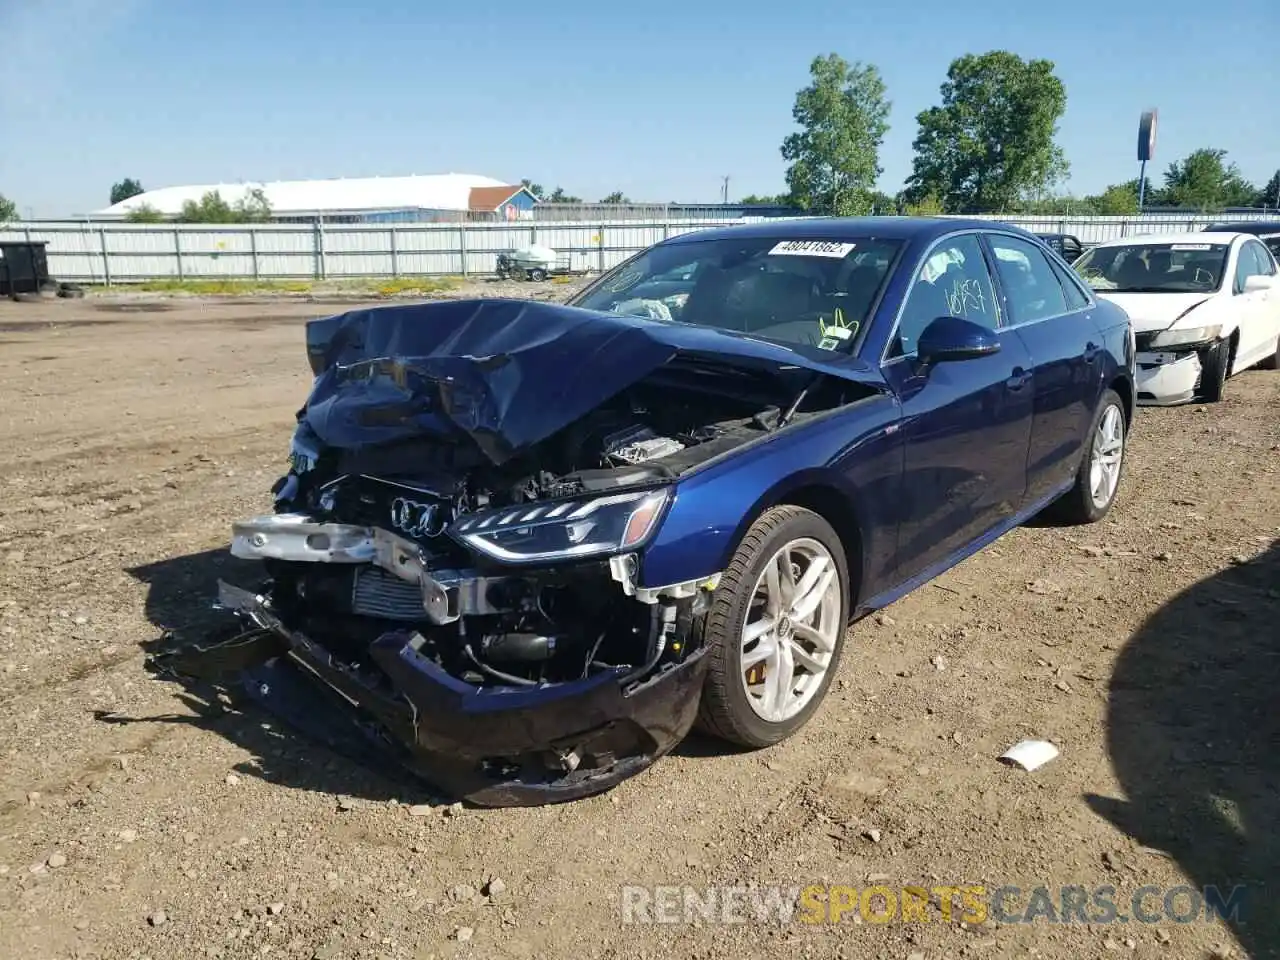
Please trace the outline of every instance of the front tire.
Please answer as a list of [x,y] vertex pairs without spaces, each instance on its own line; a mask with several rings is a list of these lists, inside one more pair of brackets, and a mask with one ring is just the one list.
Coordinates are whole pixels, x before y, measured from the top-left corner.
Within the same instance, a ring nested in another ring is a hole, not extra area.
[[828,522],[818,514],[796,506],[782,505],[764,512],[747,531],[715,591],[712,605],[702,622],[703,642],[709,646],[709,667],[700,705],[699,726],[706,732],[738,745],[759,748],[785,740],[808,722],[827,692],[843,651],[850,593],[845,548]]
[[1200,394],[1204,402],[1212,403],[1221,401],[1225,392],[1225,386],[1230,370],[1232,346],[1230,340],[1219,340],[1201,352],[1201,363]]
[[1115,391],[1108,389],[1104,394],[1092,421],[1074,486],[1054,504],[1054,512],[1067,523],[1080,524],[1094,523],[1104,518],[1114,504],[1122,474],[1127,441],[1127,424],[1123,402]]

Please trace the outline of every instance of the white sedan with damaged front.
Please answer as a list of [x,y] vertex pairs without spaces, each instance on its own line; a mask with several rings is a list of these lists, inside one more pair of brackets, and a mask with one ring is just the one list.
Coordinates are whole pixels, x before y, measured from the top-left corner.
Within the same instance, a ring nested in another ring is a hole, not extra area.
[[1101,298],[1115,303],[1130,315],[1136,343],[1138,404],[1173,405],[1198,398],[1211,403],[1222,398],[1227,378],[1253,366],[1280,367],[1280,268],[1268,248],[1253,235],[1216,232],[1142,236],[1104,242],[1090,249],[1072,265]]

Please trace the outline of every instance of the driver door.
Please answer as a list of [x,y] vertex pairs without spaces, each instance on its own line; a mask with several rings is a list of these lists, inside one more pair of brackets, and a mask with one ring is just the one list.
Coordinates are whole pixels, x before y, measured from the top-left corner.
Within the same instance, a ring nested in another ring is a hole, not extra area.
[[897,579],[900,584],[952,561],[953,556],[1013,518],[1025,503],[1034,396],[1032,359],[1015,330],[1001,333],[1001,349],[993,355],[926,366],[919,362],[914,344],[927,325],[941,315],[959,316],[998,331],[1003,323],[989,267],[977,232],[945,237],[930,250],[910,287],[882,368],[903,406],[904,475],[900,494]]

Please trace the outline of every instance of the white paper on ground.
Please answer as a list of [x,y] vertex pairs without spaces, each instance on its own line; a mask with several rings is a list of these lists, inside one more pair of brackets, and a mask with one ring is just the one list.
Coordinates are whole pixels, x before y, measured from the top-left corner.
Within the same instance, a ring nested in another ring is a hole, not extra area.
[[1004,753],[999,759],[1007,763],[1019,766],[1028,771],[1033,771],[1057,757],[1059,753],[1059,749],[1050,742],[1039,740],[1025,740],[1016,744]]

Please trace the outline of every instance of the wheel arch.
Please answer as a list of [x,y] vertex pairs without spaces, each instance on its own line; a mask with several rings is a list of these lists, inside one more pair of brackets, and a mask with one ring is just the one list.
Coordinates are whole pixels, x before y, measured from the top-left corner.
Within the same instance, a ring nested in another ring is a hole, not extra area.
[[814,469],[794,474],[764,493],[743,517],[734,533],[726,555],[721,560],[720,569],[726,567],[750,527],[768,510],[778,506],[792,505],[815,512],[830,524],[841,542],[849,575],[849,614],[857,608],[863,588],[866,561],[864,532],[867,519],[862,508],[862,499],[828,470]]
[[1136,411],[1136,394],[1133,383],[1127,375],[1119,375],[1114,377],[1108,385],[1108,389],[1114,391],[1121,399],[1124,405],[1126,432],[1132,425]]

